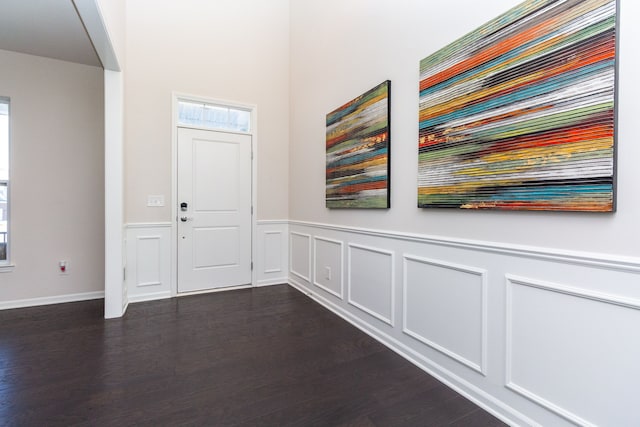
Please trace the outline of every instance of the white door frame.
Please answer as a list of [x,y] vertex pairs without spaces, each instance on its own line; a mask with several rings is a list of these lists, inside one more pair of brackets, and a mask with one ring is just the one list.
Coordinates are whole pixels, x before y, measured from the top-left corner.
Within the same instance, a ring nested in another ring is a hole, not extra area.
[[[178,244],[177,239],[177,225],[178,209],[177,205],[178,149],[178,101],[190,101],[244,109],[251,111],[251,121],[250,130],[247,134],[251,136],[252,144],[252,186],[251,195],[252,201],[251,234],[251,248],[252,266],[255,266],[256,255],[257,217],[257,141],[258,137],[257,126],[257,105],[244,104],[236,102],[210,98],[177,92],[172,92],[172,117],[171,174],[172,178],[171,201],[171,291],[171,297],[186,295],[219,291],[256,286],[256,269],[252,267],[251,276],[251,285],[247,286],[228,287],[202,291],[178,294],[177,281]],[[216,131],[216,129],[201,128],[190,126],[182,126],[197,129]]]

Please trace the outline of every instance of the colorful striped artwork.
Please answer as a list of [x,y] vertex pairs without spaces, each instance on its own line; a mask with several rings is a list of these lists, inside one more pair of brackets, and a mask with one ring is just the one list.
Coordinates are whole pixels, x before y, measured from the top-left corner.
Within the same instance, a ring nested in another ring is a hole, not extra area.
[[478,209],[578,211],[610,212],[615,210],[615,150],[616,20],[617,6],[615,0],[528,0],[420,62],[418,206]]
[[390,81],[386,81],[328,114],[326,118],[326,207],[331,208],[390,208],[389,177],[390,120]]

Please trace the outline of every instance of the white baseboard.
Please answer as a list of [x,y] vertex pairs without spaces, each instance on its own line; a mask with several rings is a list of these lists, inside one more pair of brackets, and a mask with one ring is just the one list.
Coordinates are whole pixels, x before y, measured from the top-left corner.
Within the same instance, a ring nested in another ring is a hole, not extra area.
[[256,287],[261,287],[278,285],[283,284],[287,284],[288,282],[288,278],[286,277],[281,277],[281,278],[258,280],[256,284]]
[[92,300],[99,299],[103,299],[105,294],[104,291],[95,291],[97,292],[92,292],[62,295],[56,296],[35,298],[0,302],[0,310],[6,310],[10,309],[31,307],[55,304]]
[[164,291],[162,292],[156,292],[147,294],[143,294],[133,295],[128,297],[128,302],[132,304],[141,302],[158,300],[171,298],[171,293],[168,291]]

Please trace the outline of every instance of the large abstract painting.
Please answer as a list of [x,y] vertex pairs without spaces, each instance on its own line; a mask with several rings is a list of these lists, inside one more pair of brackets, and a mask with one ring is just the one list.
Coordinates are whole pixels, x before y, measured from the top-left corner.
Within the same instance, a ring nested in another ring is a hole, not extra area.
[[615,158],[616,0],[530,0],[523,3],[421,61],[420,66],[418,206],[481,209],[585,211],[615,211]]
[[390,195],[389,189],[390,107],[390,81],[386,81],[328,114],[326,118],[326,207],[331,208],[389,208]]

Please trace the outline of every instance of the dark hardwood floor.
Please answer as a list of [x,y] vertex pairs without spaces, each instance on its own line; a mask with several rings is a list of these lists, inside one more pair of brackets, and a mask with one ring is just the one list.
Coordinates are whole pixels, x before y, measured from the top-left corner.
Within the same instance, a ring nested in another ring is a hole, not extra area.
[[289,286],[281,286],[217,293],[130,305],[125,318],[104,321],[102,300],[5,311],[0,313],[0,426],[127,426],[131,425],[174,426],[498,426],[504,424],[374,340]]

